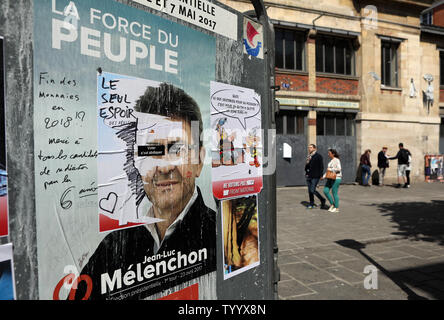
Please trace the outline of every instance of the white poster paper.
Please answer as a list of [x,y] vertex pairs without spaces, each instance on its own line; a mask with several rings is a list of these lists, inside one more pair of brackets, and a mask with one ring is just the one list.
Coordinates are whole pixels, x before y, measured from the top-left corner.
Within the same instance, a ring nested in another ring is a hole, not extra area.
[[[98,76],[98,133],[99,149],[98,162],[102,164],[98,168],[99,227],[100,232],[105,232],[116,229],[132,227],[142,224],[156,223],[161,220],[147,217],[136,204],[137,200],[134,189],[128,181],[128,175],[125,171],[127,159],[127,147],[125,139],[120,138],[118,133],[126,124],[137,121],[134,109],[134,104],[149,86],[156,87],[160,84],[154,81],[113,74],[105,72]],[[151,122],[155,123],[159,120],[153,116]],[[148,210],[152,203],[148,203],[144,208]]]
[[238,40],[237,31],[237,16],[229,11],[218,6],[206,0],[133,0],[133,1],[151,8],[162,12],[200,27],[214,32],[234,40]]
[[254,90],[211,81],[211,113],[212,147],[211,151],[212,161],[212,171],[213,193],[216,198],[224,199],[260,193],[262,187],[262,153],[263,155],[261,124],[261,97]]
[[283,158],[287,159],[291,159],[292,155],[292,148],[289,144],[285,143],[283,145]]

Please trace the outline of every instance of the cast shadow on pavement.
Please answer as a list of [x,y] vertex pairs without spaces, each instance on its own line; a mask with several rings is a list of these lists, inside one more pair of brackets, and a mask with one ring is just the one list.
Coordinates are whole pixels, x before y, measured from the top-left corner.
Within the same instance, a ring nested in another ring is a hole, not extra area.
[[390,217],[390,221],[396,223],[398,226],[398,231],[391,233],[394,235],[403,236],[413,240],[432,242],[436,243],[440,245],[444,245],[444,200],[433,200],[430,202],[404,202],[386,203],[371,205],[376,207],[382,213],[384,213],[383,216]]
[[427,300],[427,298],[421,296],[416,293],[408,287],[405,283],[404,279],[401,278],[394,273],[386,269],[379,264],[372,258],[364,252],[362,251],[366,246],[365,244],[352,239],[345,239],[343,240],[336,241],[336,243],[346,248],[355,250],[361,254],[365,258],[388,278],[392,280],[397,286],[407,294],[409,300]]
[[[328,205],[323,205],[325,206],[323,207],[320,205],[322,204],[314,204],[322,210],[326,210],[328,209]],[[311,202],[305,201],[301,201],[300,204],[305,207],[308,207],[310,203]],[[328,202],[326,203],[328,204]]]
[[[376,204],[370,205],[375,207],[386,217],[390,218],[390,221],[397,224],[397,230],[391,233],[394,235],[405,237],[411,240],[418,241],[432,242],[440,245],[444,245],[444,200],[433,200],[429,202],[400,202]],[[413,292],[408,286],[418,288],[432,297],[440,300],[444,299],[444,263],[440,262],[422,266],[390,271],[385,269],[372,258],[363,251],[366,245],[351,239],[344,239],[336,242],[342,246],[357,251],[389,278],[408,295],[409,300],[427,299]]]

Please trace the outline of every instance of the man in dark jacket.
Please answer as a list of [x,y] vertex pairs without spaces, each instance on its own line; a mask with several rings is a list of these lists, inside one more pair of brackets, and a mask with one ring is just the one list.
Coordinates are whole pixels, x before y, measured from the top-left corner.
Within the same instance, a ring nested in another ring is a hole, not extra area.
[[308,153],[306,164],[305,167],[305,172],[308,189],[310,202],[306,209],[312,209],[316,206],[314,202],[314,194],[318,197],[321,202],[321,207],[322,209],[325,205],[326,200],[316,189],[321,177],[323,176],[324,170],[323,159],[321,155],[317,153],[316,145],[310,144],[308,148],[309,155]]
[[399,150],[396,156],[388,158],[391,160],[398,159],[398,183],[397,188],[401,188],[401,185],[403,181],[404,183],[404,188],[408,188],[407,177],[406,179],[407,173],[406,175],[407,168],[409,164],[409,156],[411,156],[411,154],[409,150],[404,148],[404,147],[403,143],[399,143]]
[[388,148],[384,146],[380,152],[378,154],[378,162],[379,178],[380,186],[383,186],[384,184],[384,179],[386,171],[386,170],[389,166],[389,164],[387,152]]
[[[148,224],[112,232],[105,237],[82,270],[69,299],[143,299],[155,294],[216,270],[216,233],[215,212],[205,205],[201,192],[195,181],[202,171],[205,150],[199,138],[203,128],[200,111],[195,101],[182,90],[167,84],[162,84],[158,87],[149,87],[136,103],[134,108],[138,117],[133,131],[127,129],[134,138],[134,146],[128,146],[127,157],[129,161],[127,175],[134,178],[143,185],[140,191],[140,200],[137,204],[140,213],[160,220],[154,224]],[[159,115],[169,119],[172,127],[181,127],[173,135],[163,136],[161,131],[147,130],[143,118]],[[191,121],[199,122],[199,136],[192,135]],[[162,152],[149,155],[146,150],[161,150]],[[193,150],[198,155],[193,162]]]

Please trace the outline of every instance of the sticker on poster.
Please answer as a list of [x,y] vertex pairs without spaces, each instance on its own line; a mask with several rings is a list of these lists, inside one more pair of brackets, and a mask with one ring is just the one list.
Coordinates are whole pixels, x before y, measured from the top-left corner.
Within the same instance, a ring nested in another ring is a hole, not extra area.
[[264,58],[263,54],[264,38],[263,26],[262,25],[244,17],[243,28],[243,35],[244,53],[257,58],[262,59]]
[[0,300],[15,300],[16,298],[13,261],[13,249],[12,242],[8,244],[2,245],[0,247]]
[[211,113],[212,147],[211,151],[212,165],[213,194],[218,200],[259,193],[263,185],[263,165],[262,158],[263,154],[261,124],[261,97],[254,90],[211,81]]
[[6,130],[5,107],[5,101],[4,62],[3,39],[4,38],[0,37],[0,237],[7,236],[9,231],[8,214],[8,188],[7,179],[8,181],[6,162]]
[[222,201],[222,222],[224,262],[223,268],[224,272],[224,280],[244,272],[257,266],[260,264],[259,243],[258,214],[257,195],[245,197]]
[[[152,203],[148,201],[143,191],[143,186],[139,178],[140,173],[132,163],[136,159],[131,154],[128,158],[128,147],[135,153],[138,152],[135,130],[138,119],[134,106],[139,98],[144,94],[147,87],[159,87],[159,82],[129,77],[103,72],[97,77],[98,125],[98,197],[99,231],[104,232],[163,221],[146,215],[152,207]],[[147,127],[152,127],[152,131],[156,129],[156,122],[162,120],[160,116],[153,115],[151,123],[147,123]]]

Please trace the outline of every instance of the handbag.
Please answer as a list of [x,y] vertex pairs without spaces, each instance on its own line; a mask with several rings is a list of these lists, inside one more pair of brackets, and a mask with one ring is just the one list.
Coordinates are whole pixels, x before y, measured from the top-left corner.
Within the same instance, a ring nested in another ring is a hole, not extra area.
[[325,175],[326,179],[336,180],[336,173],[332,171],[328,170],[327,169],[326,176]]

